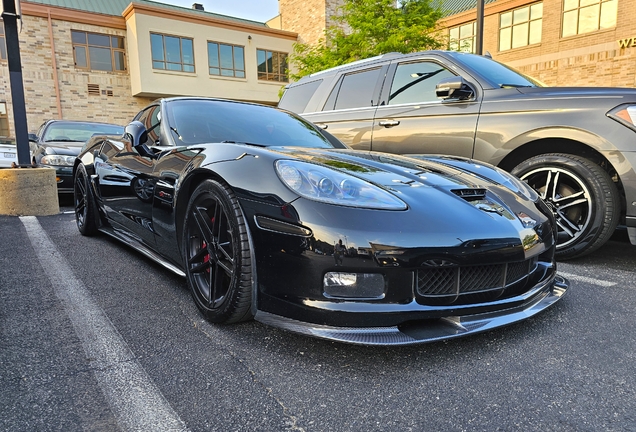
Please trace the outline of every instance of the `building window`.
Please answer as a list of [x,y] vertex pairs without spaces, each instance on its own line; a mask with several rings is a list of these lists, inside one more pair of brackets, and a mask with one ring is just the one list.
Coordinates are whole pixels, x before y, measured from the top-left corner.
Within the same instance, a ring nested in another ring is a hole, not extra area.
[[263,80],[284,82],[288,82],[287,69],[287,62],[288,54],[280,52],[270,51],[258,49],[257,52],[258,74],[258,79]]
[[592,32],[601,29],[611,28],[616,26],[617,12],[617,4],[618,0],[564,0],[563,7],[563,17],[562,36],[565,37]]
[[188,72],[195,72],[193,46],[193,39],[167,35],[151,33],[152,64],[154,69]]
[[543,6],[541,2],[536,4],[524,7],[500,14],[499,49],[501,51],[517,48],[541,42],[542,26],[542,16]]
[[455,27],[449,29],[449,50],[473,53],[475,52],[476,21],[474,22]]
[[6,41],[4,31],[4,25],[2,20],[0,20],[0,60],[6,60],[7,58]]
[[213,42],[208,42],[208,51],[209,73],[211,75],[227,76],[232,77],[245,78],[244,47],[240,46],[224,44]]
[[10,132],[9,129],[9,124],[7,111],[7,107],[5,102],[0,102],[0,137],[9,137]]
[[79,69],[110,71],[126,71],[124,38],[119,36],[115,36],[71,30],[75,67]]

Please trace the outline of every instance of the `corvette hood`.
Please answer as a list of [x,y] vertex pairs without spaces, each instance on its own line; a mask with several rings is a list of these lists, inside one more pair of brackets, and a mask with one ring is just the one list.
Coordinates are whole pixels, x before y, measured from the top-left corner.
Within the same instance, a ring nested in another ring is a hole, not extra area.
[[[285,148],[275,150],[282,155],[286,155],[292,158],[327,166],[333,169],[341,171],[389,189],[404,189],[404,186],[430,187],[446,189],[503,186],[492,180],[492,175],[486,175],[492,168],[482,163],[476,164],[469,160],[456,158],[445,161],[443,157],[437,156],[424,156],[408,157],[385,153],[350,150]],[[484,175],[478,171],[484,171]]]

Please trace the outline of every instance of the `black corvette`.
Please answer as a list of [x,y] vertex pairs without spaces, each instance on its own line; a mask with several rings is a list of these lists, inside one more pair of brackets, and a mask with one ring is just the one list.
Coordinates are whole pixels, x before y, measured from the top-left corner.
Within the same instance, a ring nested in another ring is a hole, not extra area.
[[122,241],[186,278],[195,302],[207,319],[220,324],[252,319],[308,335],[352,343],[394,345],[430,342],[479,332],[525,319],[552,305],[563,296],[570,284],[556,273],[554,213],[525,183],[494,167],[466,159],[437,156],[404,157],[396,155],[351,150],[328,133],[290,113],[273,108],[239,102],[198,98],[173,98],[157,101],[138,114],[121,137],[94,137],[84,147],[74,166],[75,211],[79,230],[84,236],[103,232]]

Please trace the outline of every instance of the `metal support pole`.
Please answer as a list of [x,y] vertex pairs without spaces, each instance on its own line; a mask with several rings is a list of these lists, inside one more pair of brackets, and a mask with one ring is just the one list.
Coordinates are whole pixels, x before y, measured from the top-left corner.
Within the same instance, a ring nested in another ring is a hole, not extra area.
[[476,29],[476,34],[475,53],[479,55],[483,55],[483,37],[484,31],[483,33],[484,13],[484,6],[485,0],[477,0],[477,6]]
[[30,158],[27,121],[20,54],[17,22],[20,17],[17,15],[16,0],[2,0],[3,6],[2,17],[4,25],[7,55],[13,112],[17,152],[19,165],[24,166],[30,165]]

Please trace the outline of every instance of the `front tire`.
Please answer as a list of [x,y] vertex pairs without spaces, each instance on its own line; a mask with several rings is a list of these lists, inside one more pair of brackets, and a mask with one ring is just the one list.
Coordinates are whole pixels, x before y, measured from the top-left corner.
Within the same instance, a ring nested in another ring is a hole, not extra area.
[[620,199],[618,189],[606,171],[592,161],[576,155],[555,153],[536,156],[521,163],[510,172],[529,184],[551,205],[555,213],[558,231],[556,255],[558,259],[569,259],[586,255],[601,247],[612,235],[619,221],[620,215]]
[[217,323],[232,323],[252,319],[252,275],[251,254],[245,221],[237,199],[229,187],[215,180],[206,180],[197,187],[189,201],[184,224],[183,239],[183,253],[188,284],[196,304],[209,321]]
[[93,236],[98,232],[99,224],[98,215],[98,211],[92,191],[88,174],[84,165],[80,164],[76,170],[74,178],[74,202],[76,222],[78,229],[83,236]]

